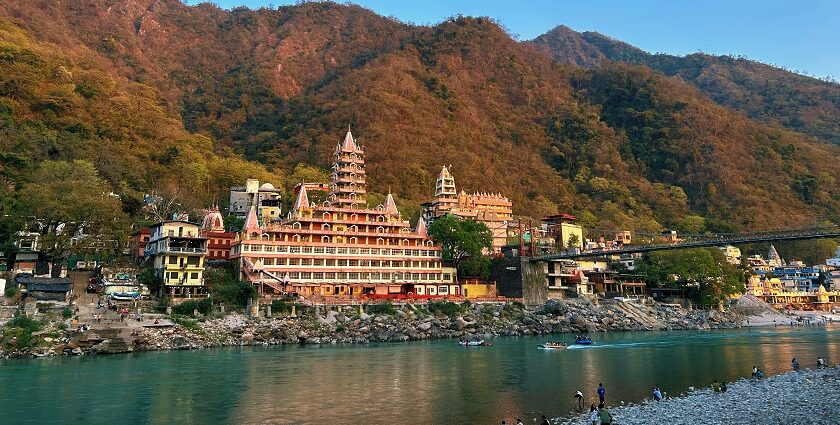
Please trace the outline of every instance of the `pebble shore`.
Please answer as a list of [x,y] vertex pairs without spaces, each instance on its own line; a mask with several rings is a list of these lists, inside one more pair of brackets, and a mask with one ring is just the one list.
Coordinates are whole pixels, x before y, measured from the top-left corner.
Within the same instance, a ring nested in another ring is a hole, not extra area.
[[[726,393],[716,393],[709,388],[694,390],[684,396],[660,401],[646,400],[640,404],[626,405],[608,409],[614,418],[614,423],[622,425],[673,424],[702,424],[715,425],[758,424],[813,425],[818,424],[833,425],[840,424],[840,371],[837,367],[786,373],[758,380],[745,378],[730,384]],[[589,425],[588,415],[570,419],[555,418],[554,424]]]

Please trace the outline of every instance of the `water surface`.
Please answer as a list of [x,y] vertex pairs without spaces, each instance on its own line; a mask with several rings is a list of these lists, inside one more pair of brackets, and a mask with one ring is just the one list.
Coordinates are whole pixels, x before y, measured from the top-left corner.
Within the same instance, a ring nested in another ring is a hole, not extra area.
[[[734,380],[749,375],[753,364],[770,374],[788,371],[792,357],[798,357],[803,367],[813,367],[817,356],[825,356],[830,363],[840,362],[840,325],[828,327],[594,334],[596,345],[560,351],[537,350],[544,337],[497,338],[493,347],[464,348],[449,340],[361,346],[254,347],[21,360],[0,361],[0,423],[181,424],[391,424],[396,423],[429,424],[499,423],[501,419],[522,417],[527,423],[543,414],[550,417],[570,414],[573,393],[580,388],[592,402],[599,381],[607,387],[607,403],[636,402],[649,396],[654,384],[674,396],[693,386],[708,385],[714,379]],[[570,340],[572,336],[556,336],[552,338]]]

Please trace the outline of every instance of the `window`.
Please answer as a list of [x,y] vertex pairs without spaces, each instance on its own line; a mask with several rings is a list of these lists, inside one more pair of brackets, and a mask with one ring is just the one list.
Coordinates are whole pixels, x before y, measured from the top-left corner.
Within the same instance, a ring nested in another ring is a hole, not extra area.
[[170,272],[169,275],[170,279],[178,280],[179,274],[178,272]]
[[169,256],[168,259],[169,257],[168,263],[171,264],[177,264],[177,257],[175,256]]
[[200,273],[195,272],[191,273],[190,278],[193,280],[198,280],[199,278],[199,274]]
[[189,265],[198,266],[200,263],[200,257],[188,257],[187,260],[187,264]]

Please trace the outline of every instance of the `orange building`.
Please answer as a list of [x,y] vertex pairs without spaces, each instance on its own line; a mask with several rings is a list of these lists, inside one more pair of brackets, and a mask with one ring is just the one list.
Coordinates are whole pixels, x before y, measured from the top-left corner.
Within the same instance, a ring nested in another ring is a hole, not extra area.
[[498,253],[507,243],[508,222],[512,219],[512,202],[501,194],[483,193],[474,193],[470,194],[464,191],[457,192],[454,179],[448,166],[443,166],[436,183],[435,198],[432,202],[423,204],[425,220],[430,223],[440,217],[449,214],[483,223],[493,232],[493,250]]
[[134,264],[141,264],[145,258],[145,248],[150,238],[151,232],[149,228],[143,228],[136,231],[131,234],[128,243],[128,248],[131,259]]
[[336,146],[327,200],[321,205],[311,205],[307,195],[307,185],[300,185],[293,208],[282,222],[260,224],[253,207],[248,215],[242,232],[232,246],[231,258],[239,262],[242,278],[254,284],[262,297],[291,293],[308,297],[387,298],[426,297],[433,292],[437,297],[448,296],[450,287],[443,277],[440,247],[435,245],[426,233],[425,222],[421,219],[414,230],[402,219],[392,196],[388,195],[384,204],[372,208],[367,206],[364,152],[348,130],[344,140]]

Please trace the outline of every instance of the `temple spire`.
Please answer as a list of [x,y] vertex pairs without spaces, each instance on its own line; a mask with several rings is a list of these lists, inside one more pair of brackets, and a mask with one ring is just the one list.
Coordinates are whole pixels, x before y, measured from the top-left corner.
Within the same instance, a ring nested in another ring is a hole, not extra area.
[[305,186],[302,182],[299,186],[300,187],[293,209],[298,210],[304,208],[310,208],[307,192]]
[[385,211],[389,214],[395,216],[399,216],[400,214],[390,190],[389,191],[385,203]]
[[421,214],[421,216],[418,220],[418,222],[416,228],[416,233],[420,236],[424,238],[429,238],[425,220],[424,219]]
[[256,210],[255,206],[252,205],[247,216],[243,226],[243,230],[259,230],[260,226],[259,221],[257,217]]

